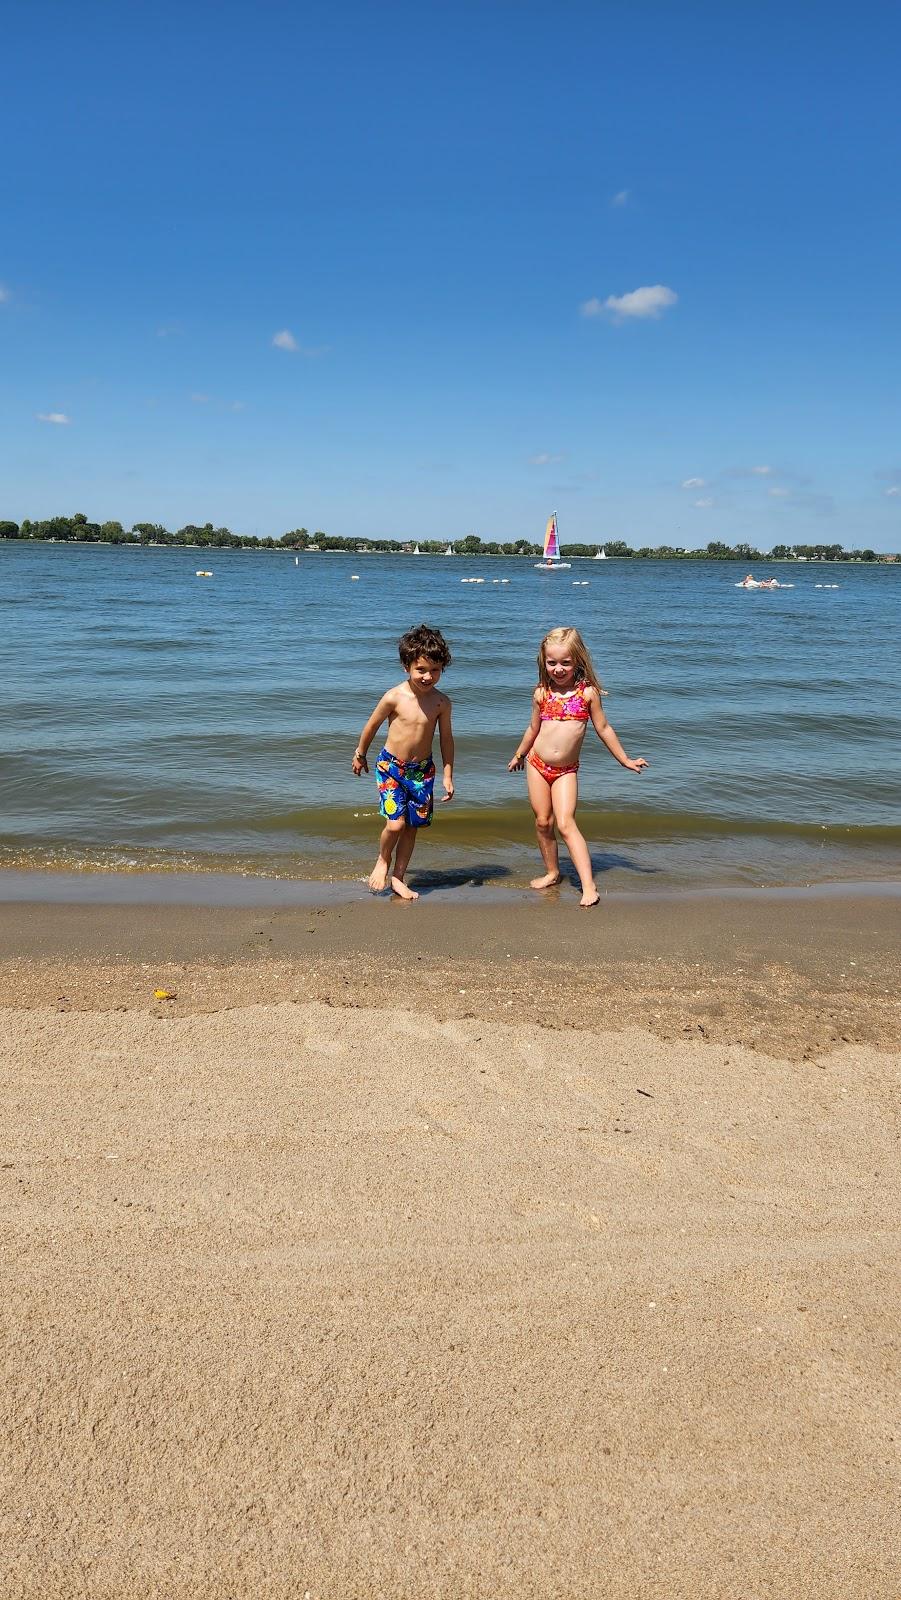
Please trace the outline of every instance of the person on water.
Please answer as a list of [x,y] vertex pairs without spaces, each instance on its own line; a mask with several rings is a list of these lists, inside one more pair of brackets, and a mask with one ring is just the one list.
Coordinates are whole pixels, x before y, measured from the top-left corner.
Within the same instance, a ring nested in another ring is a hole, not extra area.
[[405,633],[398,643],[399,657],[407,675],[404,681],[383,695],[364,726],[351,763],[355,777],[369,771],[366,755],[376,730],[387,720],[387,743],[376,761],[376,779],[380,795],[379,812],[384,821],[377,861],[367,882],[372,893],[379,893],[389,886],[401,899],[414,900],[419,897],[404,881],[419,829],[431,825],[435,771],[431,750],[437,725],[443,768],[444,803],[454,796],[453,770],[454,754],[450,699],[436,688],[442,673],[451,663],[451,653],[441,633],[423,623]]
[[588,847],[575,819],[577,803],[579,758],[589,720],[599,738],[616,760],[629,771],[639,772],[649,765],[644,758],[629,759],[604,713],[600,699],[603,692],[586,646],[576,628],[562,627],[551,630],[542,641],[537,656],[539,681],[533,693],[531,719],[507,769],[512,772],[526,766],[529,799],[535,816],[538,845],[547,871],[530,883],[535,890],[549,889],[561,881],[557,836],[558,829],[567,847],[581,883],[581,907],[597,906],[600,897],[594,879]]

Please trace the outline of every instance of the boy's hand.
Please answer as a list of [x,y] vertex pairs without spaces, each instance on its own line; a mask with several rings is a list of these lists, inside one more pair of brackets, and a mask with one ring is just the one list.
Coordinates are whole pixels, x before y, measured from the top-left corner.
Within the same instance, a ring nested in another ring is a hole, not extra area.
[[358,751],[355,751],[352,761],[352,773],[356,776],[369,772],[368,764],[365,756]]
[[635,759],[627,759],[623,764],[627,770],[636,771],[640,771],[648,766],[648,762],[643,758],[637,758]]
[[444,791],[441,803],[449,802],[453,800],[455,792],[455,786],[452,778],[448,777],[443,780],[443,785]]
[[512,772],[515,771],[520,770],[524,767],[525,757],[524,755],[517,756],[515,755],[508,764],[508,771]]

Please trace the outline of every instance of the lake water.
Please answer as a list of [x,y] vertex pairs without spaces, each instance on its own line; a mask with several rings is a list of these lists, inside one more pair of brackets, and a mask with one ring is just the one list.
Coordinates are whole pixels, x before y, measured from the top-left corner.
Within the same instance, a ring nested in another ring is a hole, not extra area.
[[529,715],[538,640],[552,625],[573,624],[584,633],[608,693],[605,708],[627,751],[651,763],[642,777],[621,770],[588,730],[580,775],[580,817],[606,888],[616,891],[901,878],[901,655],[897,646],[901,566],[758,563],[756,576],[775,575],[795,588],[751,593],[734,587],[745,572],[732,562],[574,561],[569,571],[539,573],[530,560],[321,554],[146,549],[0,543],[0,663],[4,686],[0,740],[0,866],[208,871],[353,879],[372,863],[378,829],[375,784],[349,772],[361,726],[381,691],[401,678],[395,640],[407,626],[425,619],[444,630],[455,659],[441,683],[454,701],[457,795],[417,846],[411,879],[448,884],[523,884],[538,862],[523,775],[505,771]]

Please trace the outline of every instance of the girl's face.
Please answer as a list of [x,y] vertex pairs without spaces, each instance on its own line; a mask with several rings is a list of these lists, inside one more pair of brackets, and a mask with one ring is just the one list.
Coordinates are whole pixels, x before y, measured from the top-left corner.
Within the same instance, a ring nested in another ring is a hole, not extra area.
[[564,646],[547,646],[545,652],[545,664],[548,677],[552,685],[561,689],[569,687],[574,680],[576,669],[573,657]]

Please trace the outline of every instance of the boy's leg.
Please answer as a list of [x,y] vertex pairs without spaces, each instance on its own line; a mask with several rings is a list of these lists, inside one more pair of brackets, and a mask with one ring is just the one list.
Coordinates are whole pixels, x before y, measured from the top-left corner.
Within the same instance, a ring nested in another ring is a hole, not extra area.
[[535,815],[537,839],[546,870],[544,875],[531,881],[530,886],[536,889],[549,888],[560,881],[558,850],[554,829],[554,820],[551,796],[553,788],[536,768],[527,762],[526,767],[528,794]]
[[394,821],[387,821],[380,837],[378,858],[368,880],[368,886],[372,892],[379,893],[387,887],[391,873],[391,861],[395,848],[406,826],[404,819]]
[[392,890],[401,898],[411,900],[418,898],[418,894],[410,889],[403,880],[415,846],[418,829],[407,823],[398,841],[394,864],[394,870],[390,880]]
[[597,904],[600,898],[594,879],[590,856],[586,842],[575,820],[575,813],[578,797],[577,774],[567,773],[558,778],[553,787],[552,794],[553,811],[557,826],[566,844],[580,880],[582,891],[580,905],[587,907]]

